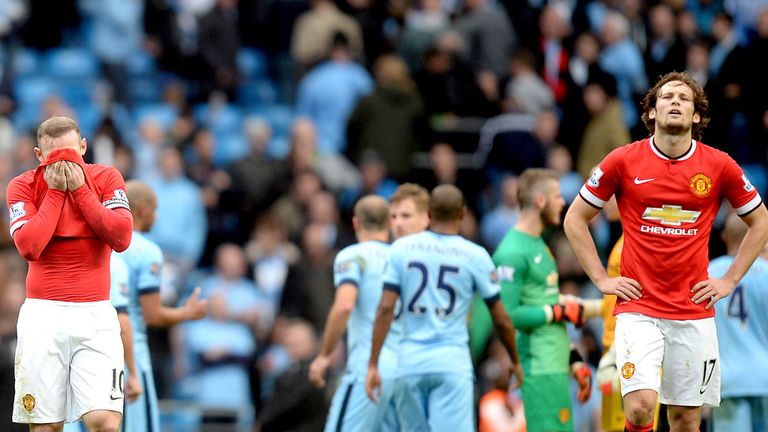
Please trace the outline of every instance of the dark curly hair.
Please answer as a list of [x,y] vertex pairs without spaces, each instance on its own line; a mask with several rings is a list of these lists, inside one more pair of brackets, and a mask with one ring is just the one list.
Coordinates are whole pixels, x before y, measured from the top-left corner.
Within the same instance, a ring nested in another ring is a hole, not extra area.
[[650,90],[645,95],[641,103],[643,113],[641,118],[651,135],[655,133],[655,120],[649,118],[650,109],[655,109],[658,96],[661,90],[662,86],[672,81],[679,81],[690,88],[693,94],[694,112],[699,114],[700,118],[699,123],[693,123],[692,128],[692,138],[700,141],[703,131],[709,123],[710,119],[708,112],[709,102],[706,94],[700,84],[686,72],[671,72],[662,76]]

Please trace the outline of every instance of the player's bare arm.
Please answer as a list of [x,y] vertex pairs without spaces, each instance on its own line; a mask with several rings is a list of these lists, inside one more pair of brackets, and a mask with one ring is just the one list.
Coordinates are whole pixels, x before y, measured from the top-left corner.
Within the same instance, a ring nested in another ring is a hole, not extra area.
[[357,299],[357,288],[354,284],[348,283],[343,283],[337,289],[334,301],[327,320],[323,335],[321,350],[309,367],[309,380],[316,388],[322,388],[326,385],[325,377],[325,373],[330,363],[330,358],[338,343],[346,330],[347,321],[355,306]]
[[577,197],[569,208],[564,221],[564,229],[567,237],[574,251],[586,273],[602,293],[615,295],[619,298],[626,301],[639,299],[642,295],[642,287],[636,280],[621,276],[613,278],[609,277],[605,268],[600,260],[593,240],[589,231],[589,222],[599,213],[599,209],[589,205],[582,197]]
[[698,304],[709,299],[705,309],[711,309],[717,301],[730,295],[738,283],[763,249],[768,239],[768,211],[763,203],[752,212],[741,218],[748,226],[747,232],[728,271],[722,278],[712,278],[699,282],[691,288],[693,302]]
[[124,357],[128,373],[126,378],[124,394],[128,402],[133,402],[140,396],[143,391],[141,383],[136,365],[133,347],[133,329],[127,312],[119,312],[118,317],[120,324],[120,335],[123,342],[124,350]]
[[197,286],[182,307],[168,307],[163,304],[159,292],[155,291],[139,296],[139,301],[147,325],[155,327],[169,327],[183,321],[192,320],[198,320],[204,318],[208,312],[208,300],[199,298],[201,289]]
[[365,385],[367,394],[372,401],[377,402],[381,394],[381,378],[378,369],[378,361],[380,353],[394,316],[394,310],[396,302],[399,297],[399,293],[385,289],[382,294],[380,302],[377,308],[376,317],[374,322],[371,354],[369,360],[368,368]]
[[494,327],[499,338],[506,350],[511,360],[510,371],[515,376],[515,388],[520,387],[523,381],[523,371],[516,345],[515,330],[512,322],[500,300],[496,300],[489,308],[492,316]]

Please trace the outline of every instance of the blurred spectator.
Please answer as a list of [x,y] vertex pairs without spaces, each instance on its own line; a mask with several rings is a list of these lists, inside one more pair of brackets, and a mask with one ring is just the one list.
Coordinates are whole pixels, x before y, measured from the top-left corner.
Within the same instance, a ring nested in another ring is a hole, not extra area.
[[589,178],[592,169],[611,151],[628,143],[631,139],[629,131],[621,119],[623,106],[616,96],[615,86],[612,80],[603,81],[595,80],[587,85],[583,94],[585,106],[590,117],[583,135],[578,156],[577,170],[583,178]]
[[149,116],[138,123],[139,140],[133,145],[135,157],[135,169],[134,174],[136,178],[146,181],[151,181],[160,178],[161,174],[158,162],[164,147],[167,144],[165,131],[162,124]]
[[497,116],[487,119],[481,128],[477,154],[478,162],[482,164],[484,174],[492,185],[497,184],[504,173],[518,175],[527,168],[536,167],[543,167],[545,163],[545,149],[534,134],[537,119],[536,115],[516,112],[508,112]]
[[392,47],[386,41],[383,27],[388,15],[389,5],[385,2],[373,0],[345,0],[339,4],[340,9],[355,19],[360,26],[362,32],[363,42],[363,63],[368,67],[372,66],[373,61],[385,52],[391,51]]
[[455,21],[455,29],[461,35],[463,42],[463,53],[476,74],[490,73],[498,80],[507,74],[507,60],[517,47],[517,39],[515,31],[510,20],[497,3],[489,0],[466,0],[462,3],[466,11]]
[[328,404],[324,391],[317,389],[307,380],[309,365],[318,350],[318,343],[316,330],[308,322],[301,320],[296,320],[287,324],[278,343],[284,346],[290,358],[290,365],[277,379],[273,396],[266,402],[263,410],[256,417],[256,431],[265,432],[304,431],[319,431],[323,430],[328,409]]
[[35,169],[39,164],[39,162],[35,156],[33,150],[36,146],[36,138],[33,132],[27,132],[19,135],[16,140],[15,146],[12,150],[11,155],[14,171],[14,176],[19,174],[25,171]]
[[210,11],[199,18],[198,49],[205,69],[203,73],[204,78],[203,86],[205,90],[203,96],[213,91],[220,91],[225,93],[229,100],[234,100],[239,79],[237,65],[237,55],[240,48],[240,41],[238,31],[238,17],[237,8],[238,0],[216,0],[215,5]]
[[[745,85],[745,94],[751,95],[745,101],[748,105],[750,133],[755,161],[765,166],[768,153],[766,147],[768,143],[768,82],[765,78],[768,68],[763,62],[752,62],[747,70],[747,77]],[[760,13],[757,22],[756,35],[749,47],[746,55],[747,59],[755,59],[768,55],[768,8],[763,8]]]
[[309,201],[308,224],[318,224],[323,230],[323,237],[327,248],[332,249],[339,250],[355,242],[354,234],[350,230],[348,226],[341,223],[338,205],[335,196],[328,192],[322,191],[313,195]]
[[421,146],[426,134],[426,125],[423,102],[410,76],[407,66],[399,56],[390,54],[382,56],[376,60],[373,71],[376,85],[372,93],[361,98],[350,116],[347,128],[347,153],[351,160],[359,160],[365,149],[374,149],[384,162],[387,172],[396,179],[403,180],[411,170],[411,157]]
[[326,227],[319,223],[308,224],[303,233],[301,246],[303,253],[303,260],[290,268],[281,300],[281,314],[291,317],[300,317],[308,320],[318,332],[324,328],[326,319],[334,298],[333,275],[333,262],[335,250],[328,246]]
[[287,276],[290,267],[297,264],[301,258],[301,253],[297,246],[289,241],[287,229],[284,222],[273,214],[267,213],[258,220],[251,236],[245,247],[246,255],[251,266],[254,280],[259,289],[269,297],[273,304],[274,316],[279,308],[280,301]]
[[302,231],[306,225],[308,217],[308,209],[309,203],[314,195],[322,190],[322,184],[318,175],[310,169],[306,169],[295,173],[290,180],[289,187],[289,191],[279,198],[273,205],[270,210],[271,214],[278,218],[284,223],[288,233],[288,238],[297,243],[301,241]]
[[185,349],[192,366],[191,373],[182,383],[182,392],[187,392],[192,399],[203,405],[234,408],[252,403],[248,375],[256,350],[254,334],[265,334],[264,323],[271,323],[271,303],[246,276],[247,264],[243,250],[235,244],[223,244],[217,249],[215,273],[200,280],[202,296],[209,299],[209,316],[201,320],[182,324]]
[[[292,0],[288,1],[270,0],[263,6],[266,10],[263,26],[264,41],[263,46],[269,59],[267,72],[269,77],[276,82],[284,102],[294,101],[295,83],[299,75],[296,66],[296,61],[292,58],[291,51],[292,38],[296,22],[300,16],[310,9],[310,0]],[[244,6],[250,2],[241,2]]]
[[757,23],[757,19],[762,8],[763,9],[768,8],[768,0],[724,0],[725,10],[734,18],[734,26],[740,43],[745,44],[750,40],[754,33]]
[[602,31],[602,40],[604,44],[604,48],[600,56],[599,63],[601,67],[615,78],[618,96],[622,104],[622,118],[626,126],[631,130],[638,125],[638,118],[637,101],[640,94],[647,90],[648,84],[642,54],[638,48],[629,37],[629,21],[618,12],[608,11],[605,16]]
[[678,13],[676,21],[678,35],[685,45],[687,46],[694,41],[702,37],[702,33],[698,27],[694,14],[689,10],[683,10]]
[[689,42],[686,52],[686,62],[685,71],[691,75],[705,90],[709,89],[710,83],[709,60],[709,46],[704,40],[699,39]]
[[505,89],[505,97],[506,111],[514,111],[528,113],[535,115],[544,110],[553,109],[555,105],[555,96],[551,88],[536,72],[536,58],[529,50],[522,48],[516,51],[509,62],[509,67],[511,78]]
[[159,245],[164,254],[166,262],[163,267],[164,278],[173,281],[165,288],[172,291],[163,293],[163,298],[176,298],[185,284],[185,278],[196,266],[202,254],[207,230],[207,221],[200,188],[183,174],[183,160],[177,149],[164,147],[160,154],[158,162],[161,177],[148,181],[157,194],[158,204],[156,221],[148,237]]
[[[353,60],[348,38],[340,32],[334,34],[328,61],[317,66],[305,75],[298,86],[296,112],[313,120],[318,129],[317,148],[321,154],[334,153],[342,153],[346,148],[345,130],[348,119],[359,99],[372,91],[374,83],[367,71]],[[316,0],[323,3],[327,0]]]
[[361,176],[362,181],[360,187],[356,188],[349,188],[342,191],[340,198],[340,202],[342,209],[346,212],[350,212],[358,199],[366,195],[372,194],[380,196],[388,200],[398,187],[398,183],[388,176],[387,166],[376,150],[369,148],[364,150],[359,160],[358,166]]
[[655,80],[668,72],[685,70],[685,55],[686,47],[683,40],[678,37],[674,10],[668,5],[663,3],[651,7],[648,13],[649,37],[648,46],[644,54],[646,69],[646,74],[649,79]]
[[484,246],[489,250],[495,250],[495,249],[507,233],[517,222],[520,212],[517,199],[518,186],[517,177],[509,175],[503,178],[500,184],[499,203],[493,208],[488,211],[482,218],[480,226],[480,237]]
[[350,59],[360,59],[363,49],[363,40],[360,26],[354,19],[340,11],[332,0],[310,0],[311,9],[301,14],[295,24],[291,45],[291,52],[302,73],[308,71],[316,64],[324,60],[332,50],[338,38],[336,34],[342,34],[345,40]]
[[479,401],[478,414],[479,425],[478,432],[525,432],[526,428],[522,400],[519,391],[509,391],[510,379],[509,369],[510,365],[508,357],[505,353],[502,344],[494,338],[488,348],[489,354],[488,358],[481,366],[481,372],[484,381],[488,382],[488,389],[481,388],[482,393]]
[[142,19],[144,14],[144,1],[138,0],[83,0],[79,3],[85,14],[90,18],[93,33],[89,39],[92,50],[99,60],[105,76],[110,84],[114,100],[129,108],[132,104],[129,86],[127,64],[132,57],[140,54],[144,37],[144,32]]
[[724,0],[686,0],[686,9],[690,11],[695,18],[697,26],[703,37],[710,37],[712,29],[714,17],[724,11]]
[[432,47],[437,36],[450,28],[450,18],[443,8],[440,0],[417,0],[412,3],[405,13],[403,28],[397,46],[397,52],[401,55],[411,71],[419,71],[423,66],[424,56],[427,50]]
[[565,46],[565,42],[572,32],[570,25],[568,13],[562,3],[551,3],[544,7],[539,18],[539,24],[540,40],[538,41],[537,52],[541,59],[541,75],[554,94],[556,102],[561,104],[566,95],[567,88],[565,78],[568,67],[570,53]]
[[559,178],[561,192],[566,202],[567,206],[575,199],[584,183],[584,178],[578,173],[573,170],[573,162],[572,157],[568,149],[561,145],[557,145],[549,149],[547,156],[547,167],[556,172]]
[[429,155],[430,159],[430,170],[426,172],[423,176],[417,179],[417,183],[431,191],[435,187],[444,184],[450,184],[459,188],[464,195],[467,207],[476,214],[478,213],[480,193],[482,186],[476,179],[472,168],[464,168],[459,165],[459,156],[451,145],[445,142],[438,142],[432,146]]

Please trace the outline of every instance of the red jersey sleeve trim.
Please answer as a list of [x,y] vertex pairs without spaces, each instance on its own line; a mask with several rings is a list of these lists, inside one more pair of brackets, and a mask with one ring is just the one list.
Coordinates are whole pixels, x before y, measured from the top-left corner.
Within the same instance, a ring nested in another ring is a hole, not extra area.
[[606,203],[606,201],[601,199],[594,194],[588,189],[586,185],[584,185],[579,192],[579,195],[589,204],[599,209],[602,209]]
[[13,237],[13,234],[20,228],[30,220],[22,220],[15,223],[10,226],[10,236]]
[[762,204],[762,200],[759,194],[756,194],[751,200],[744,205],[734,210],[738,215],[743,217],[747,215],[756,209]]

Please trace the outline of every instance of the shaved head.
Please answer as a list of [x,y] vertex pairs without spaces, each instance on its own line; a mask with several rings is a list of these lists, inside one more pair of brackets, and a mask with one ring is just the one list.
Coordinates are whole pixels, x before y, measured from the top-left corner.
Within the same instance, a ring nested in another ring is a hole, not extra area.
[[126,183],[126,190],[131,210],[133,214],[134,226],[135,230],[141,232],[148,232],[151,228],[155,221],[157,204],[157,198],[153,189],[145,183],[137,180],[131,180]]
[[370,231],[383,231],[388,229],[389,209],[389,203],[383,198],[376,195],[366,195],[357,202],[354,208],[354,215],[359,222],[362,229]]
[[145,207],[149,205],[154,205],[157,200],[156,195],[152,188],[144,182],[137,180],[130,180],[126,182],[126,190],[129,200],[129,204],[132,209],[137,209]]
[[462,219],[465,202],[463,194],[456,186],[447,184],[435,187],[431,193],[430,198],[429,212],[433,221],[440,222],[450,222]]

